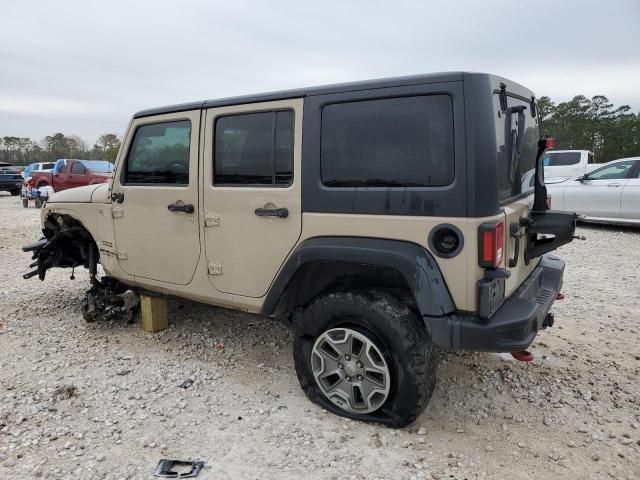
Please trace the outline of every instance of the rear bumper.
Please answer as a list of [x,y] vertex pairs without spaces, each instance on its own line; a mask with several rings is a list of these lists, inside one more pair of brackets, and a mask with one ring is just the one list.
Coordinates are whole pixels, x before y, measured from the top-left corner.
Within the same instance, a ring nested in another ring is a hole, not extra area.
[[538,265],[520,286],[488,320],[472,315],[457,313],[443,317],[426,317],[425,320],[435,343],[442,348],[452,350],[466,350],[500,352],[511,352],[524,350],[532,343],[539,330],[543,328],[543,324],[561,288],[565,262],[556,256],[547,254],[542,256]]

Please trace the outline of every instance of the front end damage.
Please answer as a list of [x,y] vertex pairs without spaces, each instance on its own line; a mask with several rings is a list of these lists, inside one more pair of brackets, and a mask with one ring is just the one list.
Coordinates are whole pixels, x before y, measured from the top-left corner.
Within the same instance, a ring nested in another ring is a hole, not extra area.
[[97,265],[99,258],[99,253],[95,242],[91,235],[81,223],[70,215],[58,214],[49,214],[44,221],[43,238],[36,242],[22,248],[23,252],[32,252],[32,260],[36,260],[29,265],[36,268],[22,276],[27,279],[37,275],[40,280],[44,280],[48,269],[55,267],[75,269],[80,266],[88,268],[92,281],[97,273]]
[[82,313],[85,320],[89,322],[122,318],[131,323],[139,309],[138,296],[124,284],[115,279],[108,277],[97,279],[97,267],[99,260],[99,251],[93,237],[80,221],[69,215],[51,213],[45,218],[43,231],[44,237],[38,241],[22,248],[24,252],[32,252],[32,261],[30,267],[35,269],[23,275],[26,280],[37,275],[40,280],[44,280],[48,270],[55,267],[72,269],[71,280],[75,278],[72,270],[77,267],[83,267],[89,270],[91,288],[87,292],[82,304]]

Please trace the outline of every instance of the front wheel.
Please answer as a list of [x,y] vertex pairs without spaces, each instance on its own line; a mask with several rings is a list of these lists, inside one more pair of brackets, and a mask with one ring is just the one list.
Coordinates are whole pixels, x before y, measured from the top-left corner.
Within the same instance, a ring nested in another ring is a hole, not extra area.
[[28,208],[28,200],[27,198],[23,198],[22,200],[22,204],[24,208]]
[[316,299],[295,319],[294,360],[300,384],[310,400],[335,413],[359,420],[377,422],[396,427],[403,427],[414,421],[424,410],[434,390],[437,365],[436,348],[429,339],[425,326],[415,313],[392,295],[379,291],[334,292]]
[[35,202],[35,207],[39,209],[43,206],[43,202],[40,198],[36,198]]

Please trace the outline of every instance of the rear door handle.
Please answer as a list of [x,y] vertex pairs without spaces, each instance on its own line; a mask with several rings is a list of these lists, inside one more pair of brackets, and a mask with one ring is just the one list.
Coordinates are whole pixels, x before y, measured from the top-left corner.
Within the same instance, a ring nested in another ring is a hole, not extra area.
[[262,217],[267,216],[282,218],[287,218],[289,214],[288,208],[276,208],[272,209],[262,208],[255,209],[255,214]]
[[620,187],[620,183],[611,183],[606,185],[609,187]]
[[180,205],[176,204],[171,204],[167,207],[169,211],[174,212],[194,213],[195,210],[193,205],[191,204],[184,204]]

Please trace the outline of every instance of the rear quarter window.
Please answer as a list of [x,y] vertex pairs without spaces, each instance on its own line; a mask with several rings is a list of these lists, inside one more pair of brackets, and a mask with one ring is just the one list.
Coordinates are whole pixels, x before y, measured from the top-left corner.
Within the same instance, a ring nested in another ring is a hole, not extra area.
[[581,152],[549,152],[544,155],[543,159],[543,163],[545,167],[556,166],[565,166],[576,165],[580,163],[581,156]]
[[321,182],[328,187],[433,187],[450,185],[454,178],[454,154],[453,109],[451,98],[447,95],[427,95],[419,96],[379,99],[331,104],[323,107],[321,125]]

